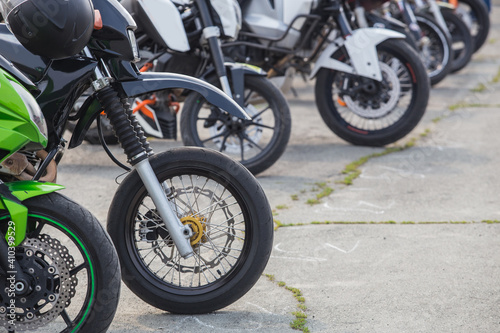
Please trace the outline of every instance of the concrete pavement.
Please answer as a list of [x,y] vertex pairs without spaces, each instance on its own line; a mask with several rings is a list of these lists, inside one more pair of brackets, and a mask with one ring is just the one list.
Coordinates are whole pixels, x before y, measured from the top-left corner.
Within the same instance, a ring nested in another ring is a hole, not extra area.
[[[340,173],[349,163],[374,153],[384,152],[384,148],[354,147],[337,138],[323,123],[314,104],[313,83],[296,82],[298,97],[289,96],[293,124],[291,140],[284,155],[276,164],[258,177],[280,222],[294,225],[276,230],[272,256],[263,276],[249,293],[232,305],[213,314],[190,316],[174,315],[160,311],[144,303],[123,286],[121,302],[110,332],[295,332],[289,325],[296,317],[299,302],[292,291],[278,285],[278,280],[301,291],[305,301],[307,320],[305,326],[312,332],[500,332],[500,222],[499,166],[500,129],[500,83],[494,82],[500,67],[500,2],[496,1],[491,15],[492,25],[489,40],[463,71],[449,76],[432,90],[429,107],[422,121],[410,135],[396,144],[400,146],[412,138],[416,139],[414,147],[371,159],[360,167],[361,174],[350,186],[338,184],[346,176]],[[121,173],[98,147],[85,145],[67,153],[60,167],[58,182],[67,186],[65,193],[88,208],[104,223],[111,198],[117,186],[113,180]],[[307,200],[316,198],[321,186],[333,188],[333,193],[313,205],[306,204]],[[158,151],[181,143],[155,141],[152,146]]]

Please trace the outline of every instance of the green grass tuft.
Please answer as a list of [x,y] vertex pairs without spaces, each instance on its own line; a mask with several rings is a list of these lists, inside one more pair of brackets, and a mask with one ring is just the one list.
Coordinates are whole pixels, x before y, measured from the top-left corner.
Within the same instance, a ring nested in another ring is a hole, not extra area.
[[481,83],[480,82],[477,86],[471,89],[471,92],[482,92],[486,90],[487,88],[485,84]]

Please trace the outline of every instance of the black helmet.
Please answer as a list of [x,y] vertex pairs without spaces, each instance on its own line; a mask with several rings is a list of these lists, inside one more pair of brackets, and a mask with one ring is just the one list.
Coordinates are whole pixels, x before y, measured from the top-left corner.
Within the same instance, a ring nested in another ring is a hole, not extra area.
[[87,44],[93,31],[94,23],[94,9],[91,0],[1,0],[2,12],[10,29],[24,47],[34,54],[54,59],[66,58],[74,55],[81,51]]

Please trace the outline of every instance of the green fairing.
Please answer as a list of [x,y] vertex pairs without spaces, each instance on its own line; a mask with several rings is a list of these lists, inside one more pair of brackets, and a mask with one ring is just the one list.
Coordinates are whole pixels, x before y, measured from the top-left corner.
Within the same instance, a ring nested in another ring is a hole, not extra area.
[[[14,196],[21,201],[34,197],[54,192],[64,188],[64,186],[50,183],[43,183],[35,181],[19,181],[17,182],[4,183],[9,189],[13,196]],[[0,196],[0,210],[4,209],[8,210],[15,228],[14,244],[9,244],[9,246],[17,246],[25,239],[27,224],[27,219],[28,209],[23,205]],[[7,243],[9,242],[7,234],[6,236]]]
[[36,126],[31,120],[29,113],[22,99],[11,84],[11,81],[18,82],[13,77],[0,68],[0,136],[1,140],[0,145],[0,149],[14,152],[18,150],[29,142],[34,142],[39,143],[44,146],[47,144],[47,140],[41,135]]
[[26,234],[28,209],[23,205],[2,197],[0,197],[0,210],[5,209],[9,212],[11,220],[14,222],[14,241],[11,240],[9,236],[13,236],[10,232],[10,227],[5,237],[9,246],[13,247],[19,245],[24,239]]

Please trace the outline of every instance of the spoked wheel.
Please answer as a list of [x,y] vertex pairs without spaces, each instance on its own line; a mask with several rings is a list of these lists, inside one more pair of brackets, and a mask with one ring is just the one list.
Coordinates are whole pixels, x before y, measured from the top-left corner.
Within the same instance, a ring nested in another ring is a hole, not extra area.
[[474,51],[471,33],[466,24],[451,10],[441,10],[442,14],[451,36],[453,57],[452,64],[452,72],[458,71],[464,68],[470,61]]
[[219,151],[240,162],[255,175],[265,170],[275,163],[284,152],[290,136],[291,128],[291,118],[288,105],[282,94],[267,78],[260,76],[252,76],[246,75],[244,81],[245,87],[244,108],[252,120],[246,120],[235,118],[209,103],[200,95],[192,92],[186,99],[181,116],[181,133],[184,144],[190,146],[206,147]]
[[431,18],[426,15],[418,14],[416,12],[415,16],[423,35],[419,43],[420,54],[421,60],[426,68],[432,85],[436,84],[445,78],[451,72],[453,63],[452,42],[440,26]]
[[[394,142],[408,134],[418,123],[425,111],[429,95],[429,81],[425,70],[416,52],[403,41],[387,40],[377,46],[380,67],[383,78],[381,82],[362,77],[323,68],[318,74],[315,87],[316,102],[320,113],[327,126],[340,137],[349,142],[357,145],[374,146],[382,146]],[[349,63],[346,55],[340,50],[332,57],[338,60]]]
[[241,297],[255,284],[265,267],[271,252],[273,235],[272,214],[264,192],[254,177],[240,164],[215,151],[184,147],[157,154],[149,160],[175,212],[182,223],[190,226],[193,231],[191,242],[195,255],[186,259],[181,258],[163,222],[137,173],[133,172],[122,183],[111,205],[108,218],[108,230],[117,248],[122,268],[123,280],[134,293],[153,306],[170,312],[191,314],[211,312],[229,305]]
[[[27,237],[21,245],[16,247],[15,258],[21,267],[28,280],[16,283],[15,309],[11,311],[11,301],[8,293],[9,283],[6,273],[0,270],[0,280],[2,284],[0,291],[0,325],[10,332],[32,331],[43,332],[105,332],[111,323],[119,300],[120,280],[120,269],[117,255],[109,237],[97,220],[87,211],[65,197],[54,193],[29,199],[24,202],[29,211]],[[5,226],[10,216],[4,214],[0,215],[0,226]]]

